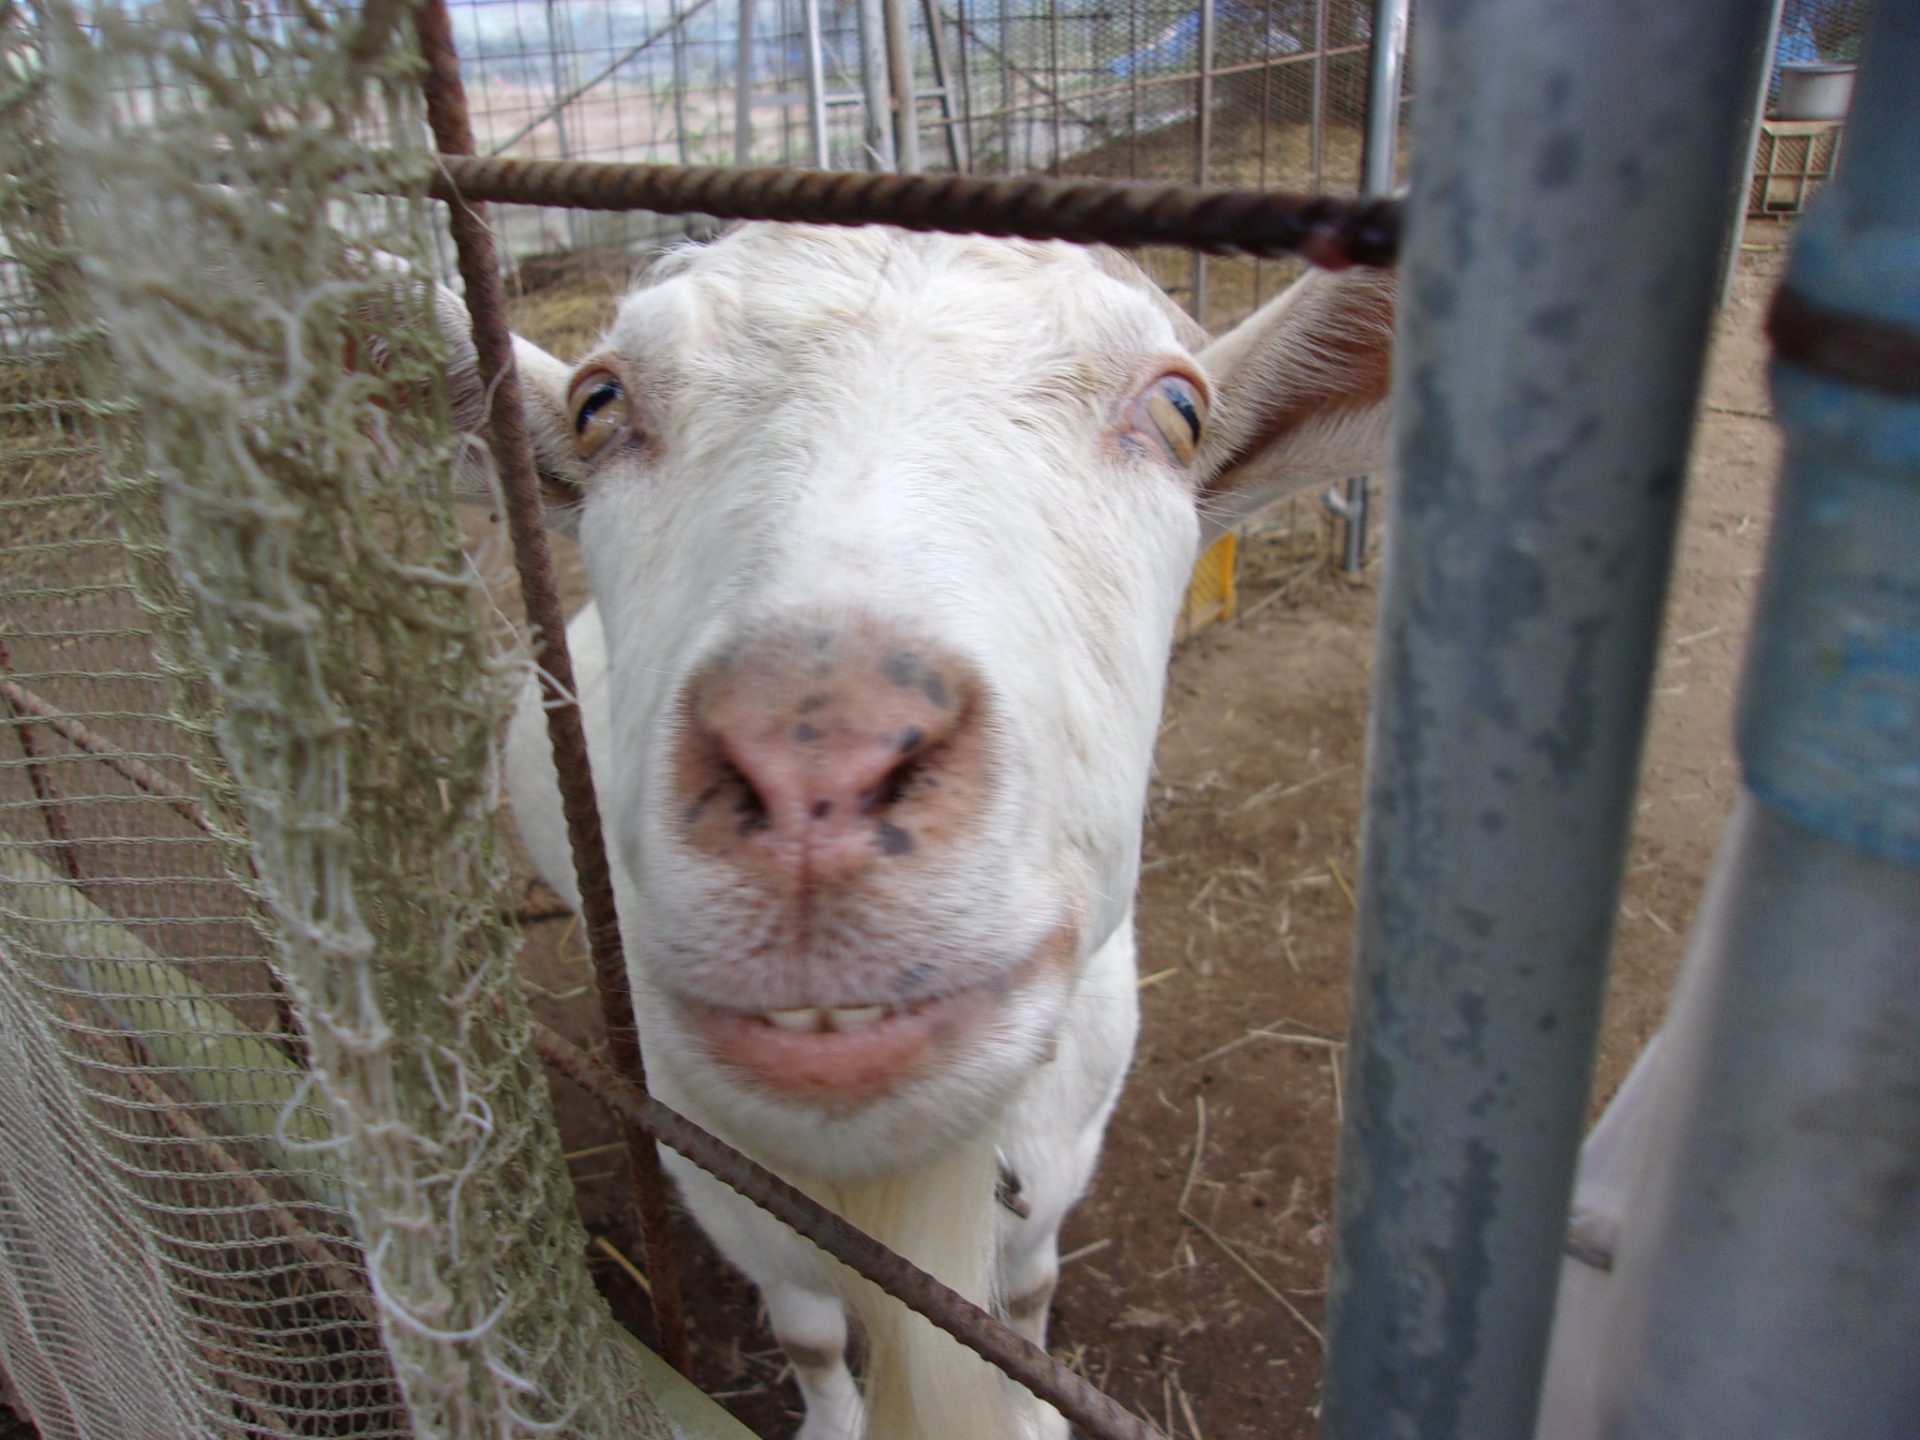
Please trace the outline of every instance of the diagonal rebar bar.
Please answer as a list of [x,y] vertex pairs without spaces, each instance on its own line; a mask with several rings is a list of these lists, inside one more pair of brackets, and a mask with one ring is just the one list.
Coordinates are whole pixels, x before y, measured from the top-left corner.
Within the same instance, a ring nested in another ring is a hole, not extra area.
[[825,1252],[924,1317],[1061,1412],[1092,1440],[1165,1440],[1158,1431],[999,1320],[774,1174],[626,1081],[543,1024],[534,1023],[535,1048],[548,1065],[577,1084],[621,1121],[629,1133],[668,1145]]

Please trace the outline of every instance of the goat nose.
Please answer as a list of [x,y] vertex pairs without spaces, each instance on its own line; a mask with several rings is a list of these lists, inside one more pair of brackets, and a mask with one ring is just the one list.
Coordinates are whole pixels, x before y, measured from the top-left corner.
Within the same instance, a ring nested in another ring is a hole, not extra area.
[[697,847],[795,882],[844,885],[888,860],[939,846],[976,803],[985,769],[978,716],[980,687],[967,664],[933,650],[816,628],[803,635],[735,650],[691,682],[674,782],[689,840]]

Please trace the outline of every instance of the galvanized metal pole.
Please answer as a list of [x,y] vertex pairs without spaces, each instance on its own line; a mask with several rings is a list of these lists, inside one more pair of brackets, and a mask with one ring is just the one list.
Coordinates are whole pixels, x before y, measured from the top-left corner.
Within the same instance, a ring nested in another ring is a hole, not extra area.
[[1750,202],[1753,175],[1769,101],[1771,77],[1787,0],[1773,0],[1771,22],[1763,42],[1753,57],[1753,98],[1749,108],[1751,120],[1747,141],[1745,162],[1737,178],[1732,199],[1732,221],[1722,266],[1719,303],[1724,307],[1729,300],[1738,269],[1745,224]]
[[[1216,17],[1215,0],[1200,0],[1199,65],[1196,94],[1196,113],[1194,169],[1194,184],[1201,185],[1207,183],[1212,141],[1212,117],[1214,98],[1214,65],[1216,42]],[[1208,256],[1196,250],[1192,258],[1192,289],[1191,314],[1203,326],[1207,323],[1205,312],[1207,298]]]
[[[1362,188],[1368,194],[1389,195],[1396,186],[1400,111],[1404,77],[1410,0],[1375,0],[1369,70],[1369,96],[1362,157]],[[1358,575],[1365,565],[1372,501],[1369,476],[1349,477],[1341,491],[1329,491],[1324,498],[1327,507],[1342,518],[1342,568],[1348,575]]]
[[1327,62],[1327,0],[1315,0],[1313,15],[1313,58],[1311,68],[1310,163],[1315,193],[1325,190],[1324,160],[1325,140]]
[[922,0],[922,7],[949,156],[955,174],[967,174],[970,168],[969,138],[964,129],[965,122],[955,104],[955,87],[954,70],[944,32],[944,18],[938,0]]
[[865,140],[869,170],[892,172],[898,169],[890,111],[888,78],[889,62],[881,0],[858,0],[857,15],[860,59],[865,107]]
[[1688,963],[1686,1007],[1707,1017],[1685,1055],[1666,1054],[1660,1109],[1681,1116],[1647,1158],[1628,1216],[1599,1388],[1599,1433],[1618,1440],[1707,1434],[1766,1440],[1920,1436],[1920,235],[1920,6],[1879,6],[1864,42],[1845,165],[1803,223],[1772,320],[1775,404],[1787,441],[1786,462],[1739,719],[1739,752],[1749,792]]
[[921,169],[917,93],[910,26],[904,0],[884,0],[884,16],[887,50],[887,65],[891,86],[898,161],[902,173],[918,173]]
[[824,74],[824,50],[819,0],[802,0],[805,45],[807,49],[807,86],[809,134],[813,166],[820,169],[830,169],[831,161],[826,105],[826,84]]
[[[1732,180],[1744,133],[1745,60],[1766,24],[1766,0],[1680,0],[1638,9],[1630,46],[1609,0],[1560,3],[1546,25],[1531,0],[1424,0],[1413,35],[1422,94],[1414,110],[1415,181],[1402,264],[1396,481],[1377,650],[1346,1118],[1342,1134],[1324,1432],[1332,1440],[1529,1440],[1533,1426],[1614,917],[1660,614]],[[1689,76],[1683,104],[1670,91],[1676,73]]]
[[[563,44],[560,19],[557,13],[557,0],[547,0],[546,9],[550,73],[554,96],[553,120],[557,143],[558,157],[563,160],[571,158],[571,149],[566,125],[564,97],[568,90],[568,78],[565,71],[574,53],[570,18],[566,25],[567,35]],[[568,209],[564,218],[569,248],[581,249],[580,216],[578,212]]]
[[752,163],[752,91],[753,81],[755,0],[739,0],[735,76],[736,80],[734,161],[737,166],[746,167]]

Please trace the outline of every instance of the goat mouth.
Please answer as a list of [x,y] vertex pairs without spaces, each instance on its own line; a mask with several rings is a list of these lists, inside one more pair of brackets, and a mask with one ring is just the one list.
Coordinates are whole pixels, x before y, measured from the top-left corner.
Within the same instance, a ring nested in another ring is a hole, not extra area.
[[682,999],[682,1005],[709,1056],[763,1088],[786,1098],[838,1106],[859,1105],[880,1099],[924,1072],[935,1056],[985,1020],[1007,995],[1003,983],[902,1004],[807,1007],[748,1012]]

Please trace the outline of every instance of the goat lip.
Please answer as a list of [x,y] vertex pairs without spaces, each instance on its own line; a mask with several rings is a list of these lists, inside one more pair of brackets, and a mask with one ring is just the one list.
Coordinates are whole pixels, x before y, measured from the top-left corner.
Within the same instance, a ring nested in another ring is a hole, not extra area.
[[940,1046],[982,1019],[996,1001],[984,987],[916,1003],[848,1029],[794,1029],[768,1016],[681,999],[701,1044],[715,1060],[784,1098],[834,1105],[863,1104],[886,1096],[919,1074]]

